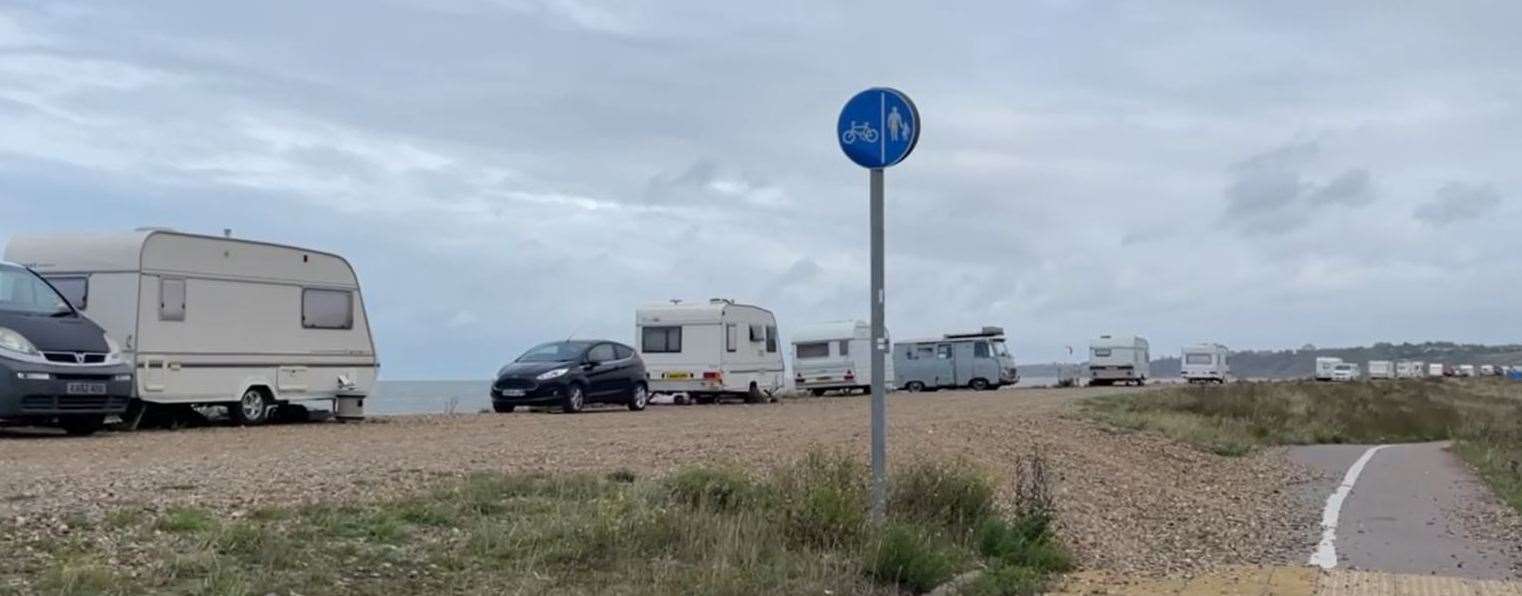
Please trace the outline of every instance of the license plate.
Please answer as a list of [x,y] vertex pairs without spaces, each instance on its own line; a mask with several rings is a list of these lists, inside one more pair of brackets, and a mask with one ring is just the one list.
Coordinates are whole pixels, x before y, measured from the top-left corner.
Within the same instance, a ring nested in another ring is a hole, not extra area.
[[662,375],[662,379],[676,380],[692,379],[692,374],[687,372],[667,372]]
[[504,396],[511,397],[521,397],[526,394],[525,390],[515,389],[507,389],[502,392]]
[[66,392],[71,395],[104,395],[107,391],[107,387],[105,383],[94,383],[73,382],[66,384]]

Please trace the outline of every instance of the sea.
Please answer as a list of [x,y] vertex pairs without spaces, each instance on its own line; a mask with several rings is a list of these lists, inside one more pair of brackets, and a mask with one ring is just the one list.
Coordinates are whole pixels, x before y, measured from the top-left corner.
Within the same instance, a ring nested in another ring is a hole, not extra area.
[[[490,410],[491,405],[489,395],[490,381],[394,381],[380,380],[366,404],[366,415],[374,416],[417,414],[476,413]],[[1051,386],[1057,383],[1057,377],[1029,377],[1021,379],[1016,388]]]

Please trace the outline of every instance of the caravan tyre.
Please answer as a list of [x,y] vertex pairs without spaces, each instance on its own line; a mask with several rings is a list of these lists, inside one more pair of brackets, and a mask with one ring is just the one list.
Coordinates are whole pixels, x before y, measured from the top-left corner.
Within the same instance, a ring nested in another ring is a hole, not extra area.
[[641,411],[645,409],[648,404],[649,396],[647,387],[641,383],[637,383],[631,391],[631,394],[627,404],[628,409],[632,411]]
[[228,406],[229,417],[234,424],[244,426],[260,425],[268,419],[272,405],[270,400],[262,388],[254,387],[246,390],[239,401]]
[[756,383],[751,383],[744,401],[749,404],[761,403],[764,399],[761,391]]
[[566,413],[577,413],[581,412],[584,406],[584,391],[580,384],[572,384],[566,388],[561,410]]

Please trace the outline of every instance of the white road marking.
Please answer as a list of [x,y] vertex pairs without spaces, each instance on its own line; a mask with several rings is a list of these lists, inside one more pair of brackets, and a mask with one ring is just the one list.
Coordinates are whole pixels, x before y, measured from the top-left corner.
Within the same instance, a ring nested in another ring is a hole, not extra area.
[[1321,524],[1323,529],[1322,537],[1315,553],[1310,558],[1307,564],[1325,569],[1336,568],[1338,561],[1335,546],[1336,530],[1341,507],[1363,470],[1374,454],[1386,446],[1381,445],[1370,448],[1349,468],[1341,484],[1328,498],[1324,510]]

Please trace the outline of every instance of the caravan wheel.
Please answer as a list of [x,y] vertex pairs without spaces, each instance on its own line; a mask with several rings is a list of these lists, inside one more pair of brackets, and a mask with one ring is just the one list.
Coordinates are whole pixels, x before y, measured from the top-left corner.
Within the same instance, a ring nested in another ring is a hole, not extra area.
[[238,425],[249,426],[261,424],[267,420],[271,409],[271,401],[262,388],[254,387],[246,390],[238,402],[228,406],[229,416],[233,423]]
[[753,404],[756,403],[760,403],[764,400],[762,393],[757,384],[753,382],[750,386],[745,398],[745,403]]

